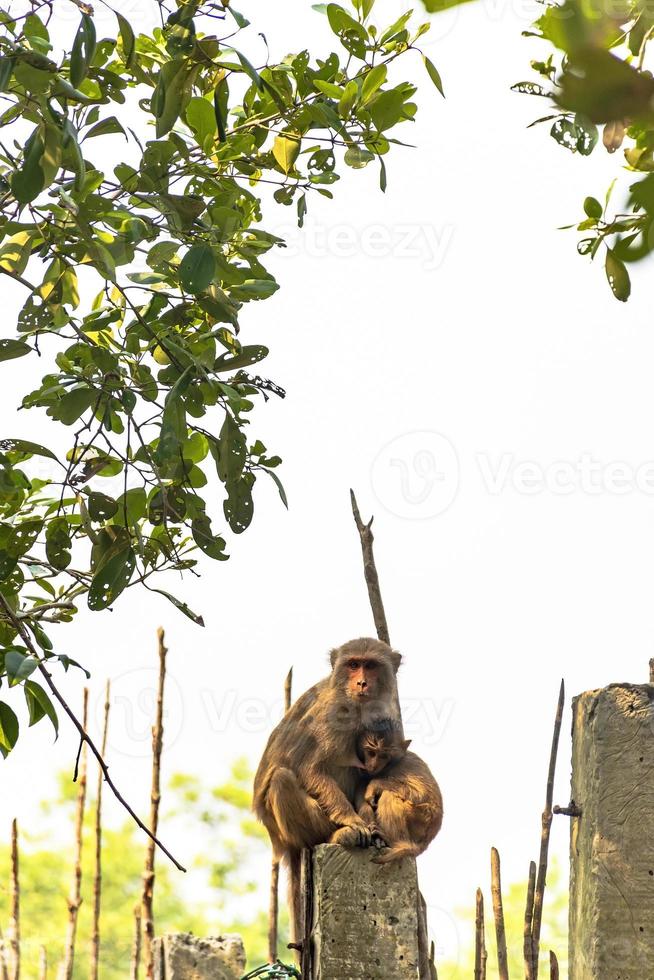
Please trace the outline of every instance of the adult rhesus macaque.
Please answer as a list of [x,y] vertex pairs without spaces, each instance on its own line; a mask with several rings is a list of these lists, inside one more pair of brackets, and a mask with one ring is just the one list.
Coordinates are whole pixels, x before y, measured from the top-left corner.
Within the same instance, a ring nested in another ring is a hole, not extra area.
[[330,653],[332,672],[297,700],[271,734],[255,776],[253,808],[269,832],[275,859],[285,858],[289,866],[292,918],[295,942],[299,937],[299,874],[301,849],[326,842],[366,846],[372,842],[373,830],[353,807],[361,776],[361,764],[356,754],[357,740],[360,733],[388,716],[401,727],[396,677],[402,656],[377,639],[362,638],[348,642]]
[[406,857],[416,857],[424,851],[441,829],[443,814],[443,803],[440,789],[427,764],[414,753],[406,751],[410,742],[404,740],[403,735],[392,719],[379,722],[359,737],[357,749],[370,780],[358,793],[358,812],[367,825],[376,827],[383,839],[389,846],[374,859],[376,863],[384,864]]

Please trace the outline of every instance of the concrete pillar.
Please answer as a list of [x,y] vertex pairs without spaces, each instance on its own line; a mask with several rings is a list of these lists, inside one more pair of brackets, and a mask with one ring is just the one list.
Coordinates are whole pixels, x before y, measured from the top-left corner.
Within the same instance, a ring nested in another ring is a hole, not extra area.
[[230,934],[202,939],[186,933],[164,935],[156,939],[154,944],[155,980],[239,980],[245,972],[246,957],[242,939],[239,935]]
[[310,860],[311,882],[305,882],[305,894],[309,895],[307,914],[310,925],[310,971],[305,968],[302,976],[309,980],[415,980],[419,977],[418,912],[420,899],[415,861],[408,859],[383,867],[372,863],[374,850],[347,849],[327,844],[316,847]]
[[615,684],[604,689],[584,693],[573,700],[572,797],[582,814],[571,819],[570,960],[570,980],[643,980],[654,975],[654,686]]

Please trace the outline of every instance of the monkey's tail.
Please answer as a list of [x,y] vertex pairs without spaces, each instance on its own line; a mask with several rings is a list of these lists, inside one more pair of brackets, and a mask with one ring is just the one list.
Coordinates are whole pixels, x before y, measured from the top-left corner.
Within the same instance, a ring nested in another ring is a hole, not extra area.
[[409,857],[417,857],[424,849],[423,845],[408,841],[402,841],[394,844],[390,847],[382,850],[374,859],[374,863],[383,865]]
[[287,867],[289,879],[289,909],[291,925],[291,942],[300,943],[303,938],[302,932],[301,897],[301,884],[302,850],[294,850],[287,851]]

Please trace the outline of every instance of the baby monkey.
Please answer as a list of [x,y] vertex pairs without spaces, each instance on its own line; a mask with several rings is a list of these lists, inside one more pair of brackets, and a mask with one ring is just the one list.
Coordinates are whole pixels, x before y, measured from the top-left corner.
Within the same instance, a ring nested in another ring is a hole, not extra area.
[[388,846],[374,859],[376,863],[384,864],[407,857],[415,857],[424,851],[441,829],[443,814],[442,796],[438,785],[426,764],[414,753],[407,751],[410,741],[405,741],[399,728],[391,719],[384,719],[360,735],[358,741],[358,755],[369,778],[359,791],[357,802],[358,813],[367,825],[375,828]]

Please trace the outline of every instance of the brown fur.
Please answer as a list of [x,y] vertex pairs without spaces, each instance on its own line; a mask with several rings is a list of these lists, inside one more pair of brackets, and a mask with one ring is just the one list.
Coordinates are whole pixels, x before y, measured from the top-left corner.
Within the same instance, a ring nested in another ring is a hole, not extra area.
[[390,716],[400,725],[396,675],[402,656],[380,641],[362,637],[331,651],[332,674],[314,686],[297,700],[271,734],[255,776],[253,808],[269,833],[275,857],[285,859],[289,867],[291,888],[291,920],[294,925],[294,941],[299,939],[299,856],[303,848],[329,841],[347,846],[368,845],[372,839],[372,830],[354,808],[357,790],[361,782],[361,766],[356,755],[357,739],[360,732]]
[[384,864],[406,857],[415,857],[424,851],[441,829],[443,814],[442,796],[438,785],[426,764],[414,753],[406,751],[410,742],[404,741],[401,731],[392,722],[379,725],[359,737],[358,752],[366,770],[372,777],[366,786],[358,793],[358,813],[367,824],[373,823],[389,847],[381,852],[376,859],[376,863]]

